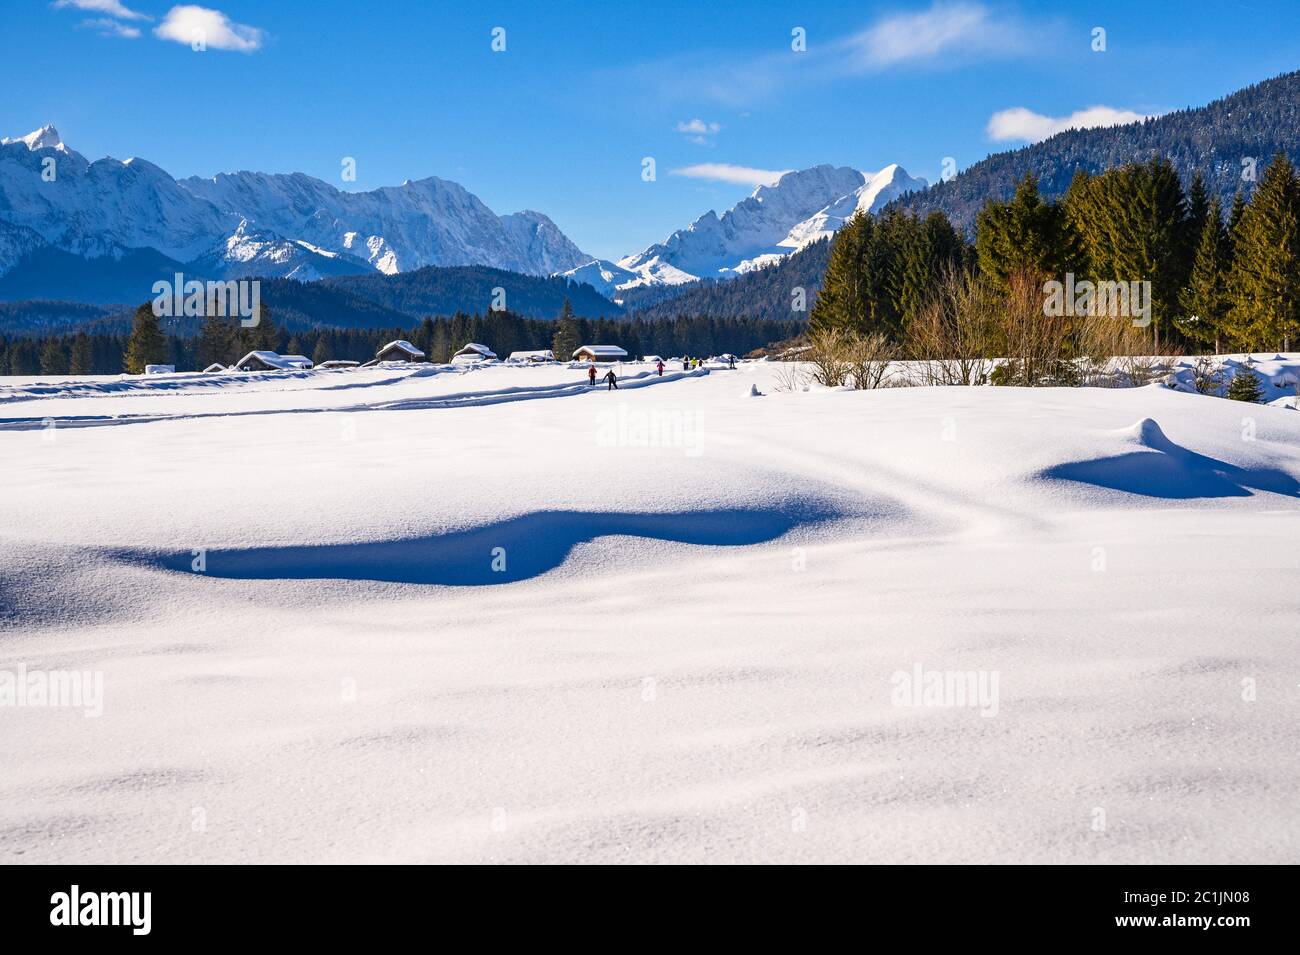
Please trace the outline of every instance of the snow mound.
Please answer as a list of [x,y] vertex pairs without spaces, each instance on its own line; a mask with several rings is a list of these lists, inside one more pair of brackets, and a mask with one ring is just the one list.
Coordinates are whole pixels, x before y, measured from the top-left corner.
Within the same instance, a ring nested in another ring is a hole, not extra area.
[[1144,418],[1127,428],[1121,429],[1119,433],[1131,438],[1137,443],[1144,447],[1168,453],[1183,453],[1184,449],[1177,447],[1165,434],[1158,423],[1149,417]]
[[1154,419],[1144,418],[1133,425],[1114,433],[1141,449],[1103,457],[1075,461],[1046,469],[1043,476],[1146,497],[1176,499],[1248,497],[1257,491],[1292,497],[1300,497],[1300,483],[1289,472],[1261,463],[1238,465],[1201,454],[1172,442]]

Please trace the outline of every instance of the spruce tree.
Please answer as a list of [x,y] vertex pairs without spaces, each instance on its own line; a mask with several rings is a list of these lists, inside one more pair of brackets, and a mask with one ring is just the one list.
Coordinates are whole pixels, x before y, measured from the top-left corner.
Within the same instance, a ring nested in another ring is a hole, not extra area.
[[1201,234],[1194,250],[1190,275],[1180,300],[1182,316],[1181,331],[1196,342],[1213,346],[1216,354],[1221,352],[1221,328],[1227,303],[1225,288],[1228,245],[1226,230],[1222,221],[1220,201],[1216,195],[1210,202],[1202,224]]
[[864,330],[874,323],[876,307],[875,293],[877,282],[871,273],[876,224],[870,215],[859,211],[836,233],[821,288],[810,313],[810,327],[815,331],[836,329],[843,330]]
[[143,375],[146,365],[164,363],[168,354],[168,346],[161,329],[159,318],[153,313],[152,303],[146,303],[137,308],[134,315],[132,331],[125,350],[124,363],[127,373]]
[[239,353],[238,327],[234,319],[216,315],[209,315],[203,321],[196,346],[196,364],[200,370],[216,363],[226,365],[230,365],[241,357]]
[[1230,383],[1225,395],[1228,399],[1256,403],[1262,402],[1263,397],[1262,387],[1258,376],[1254,371],[1249,360],[1244,364],[1239,366]]
[[89,336],[84,332],[78,332],[74,338],[71,350],[69,372],[74,375],[88,375],[94,373],[94,364],[93,351]]
[[575,317],[570,300],[566,297],[556,323],[551,345],[552,352],[558,361],[565,362],[570,360],[574,351],[581,346],[579,327]]
[[42,374],[51,375],[66,375],[69,370],[68,355],[60,338],[51,337],[45,341],[40,354],[40,370]]
[[319,365],[326,361],[331,360],[332,356],[327,333],[321,333],[318,337],[312,353],[311,358],[313,365]]
[[1029,173],[1019,184],[1011,201],[1006,203],[989,202],[978,215],[976,247],[980,271],[991,279],[997,288],[1006,292],[1012,275],[1029,274],[1043,278],[1059,274],[1063,269],[1066,248],[1065,221],[1061,208],[1040,198],[1036,177]]
[[1238,345],[1249,350],[1277,347],[1287,349],[1300,330],[1300,183],[1288,158],[1280,152],[1264,171],[1241,217],[1233,238],[1234,252],[1230,325]]

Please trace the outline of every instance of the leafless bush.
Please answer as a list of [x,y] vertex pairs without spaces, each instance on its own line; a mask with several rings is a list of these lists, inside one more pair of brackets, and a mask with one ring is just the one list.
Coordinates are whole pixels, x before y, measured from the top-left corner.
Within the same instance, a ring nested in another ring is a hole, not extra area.
[[889,381],[891,363],[896,355],[896,347],[881,333],[864,333],[843,329],[824,329],[811,334],[813,348],[809,358],[812,377],[820,383],[832,387],[850,386],[857,390],[868,390],[884,387]]
[[775,389],[781,392],[796,392],[805,390],[809,377],[809,373],[801,361],[777,361],[774,376],[776,384]]
[[811,368],[811,375],[819,383],[828,387],[841,387],[845,385],[849,377],[851,370],[847,355],[849,339],[845,332],[839,329],[821,329],[811,334],[810,338],[812,349],[808,357]]
[[988,283],[979,277],[963,270],[951,267],[940,274],[930,302],[910,325],[907,337],[907,350],[914,360],[913,373],[920,383],[935,385],[963,385],[984,383],[991,371],[1000,345],[999,298]]
[[1029,272],[1021,272],[1011,276],[1001,315],[1006,360],[998,365],[990,379],[997,383],[1029,386],[1050,385],[1075,385],[1079,383],[1079,369],[1068,357],[1074,324],[1068,319],[1050,317],[1045,314],[1042,284],[1038,276]]
[[882,387],[889,377],[889,368],[895,354],[895,348],[882,333],[846,336],[844,348],[844,358],[849,370],[849,376],[855,389],[868,390]]
[[1217,396],[1221,394],[1226,376],[1225,367],[1213,356],[1198,356],[1193,367],[1193,383],[1196,390],[1199,394]]

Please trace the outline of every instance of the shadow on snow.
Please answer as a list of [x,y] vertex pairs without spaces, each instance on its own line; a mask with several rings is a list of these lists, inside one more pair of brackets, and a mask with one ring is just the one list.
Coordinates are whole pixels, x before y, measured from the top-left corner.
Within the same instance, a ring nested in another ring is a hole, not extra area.
[[[626,547],[636,549],[637,538],[712,546],[742,546],[769,542],[800,526],[820,523],[843,516],[829,505],[806,502],[789,509],[728,509],[679,513],[613,513],[566,511],[536,512],[473,529],[402,540],[209,550],[205,556],[206,568],[201,576],[245,580],[335,579],[400,583],[475,586],[515,582],[539,576],[561,565],[576,545],[614,534],[631,538]],[[193,573],[191,552],[112,551],[116,559],[177,572]]]

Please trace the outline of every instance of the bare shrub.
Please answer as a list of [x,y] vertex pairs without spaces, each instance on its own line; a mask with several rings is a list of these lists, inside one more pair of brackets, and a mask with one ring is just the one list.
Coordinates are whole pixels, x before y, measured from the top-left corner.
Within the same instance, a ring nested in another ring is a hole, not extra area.
[[1001,306],[999,298],[986,280],[953,266],[944,270],[940,275],[929,303],[909,326],[906,349],[914,360],[912,373],[921,383],[935,385],[968,385],[985,383],[994,366],[994,357],[999,351],[1001,332],[999,317]]
[[1226,371],[1223,365],[1213,356],[1198,356],[1193,367],[1193,382],[1195,389],[1199,394],[1217,396],[1221,395],[1226,376]]
[[1074,325],[1069,319],[1050,317],[1045,314],[1042,285],[1037,275],[1027,270],[1012,275],[1001,315],[1006,361],[999,364],[990,378],[994,383],[1030,386],[1079,384],[1079,368],[1067,357]]
[[808,355],[812,378],[826,387],[841,387],[845,385],[849,377],[851,370],[847,355],[849,339],[844,331],[832,328],[815,331],[810,336],[812,348]]
[[895,348],[882,333],[852,334],[845,337],[844,356],[853,386],[856,390],[868,390],[882,387],[888,379],[890,366],[895,354]]
[[775,390],[782,392],[796,392],[805,390],[809,379],[809,373],[802,362],[792,360],[778,361],[775,371]]

